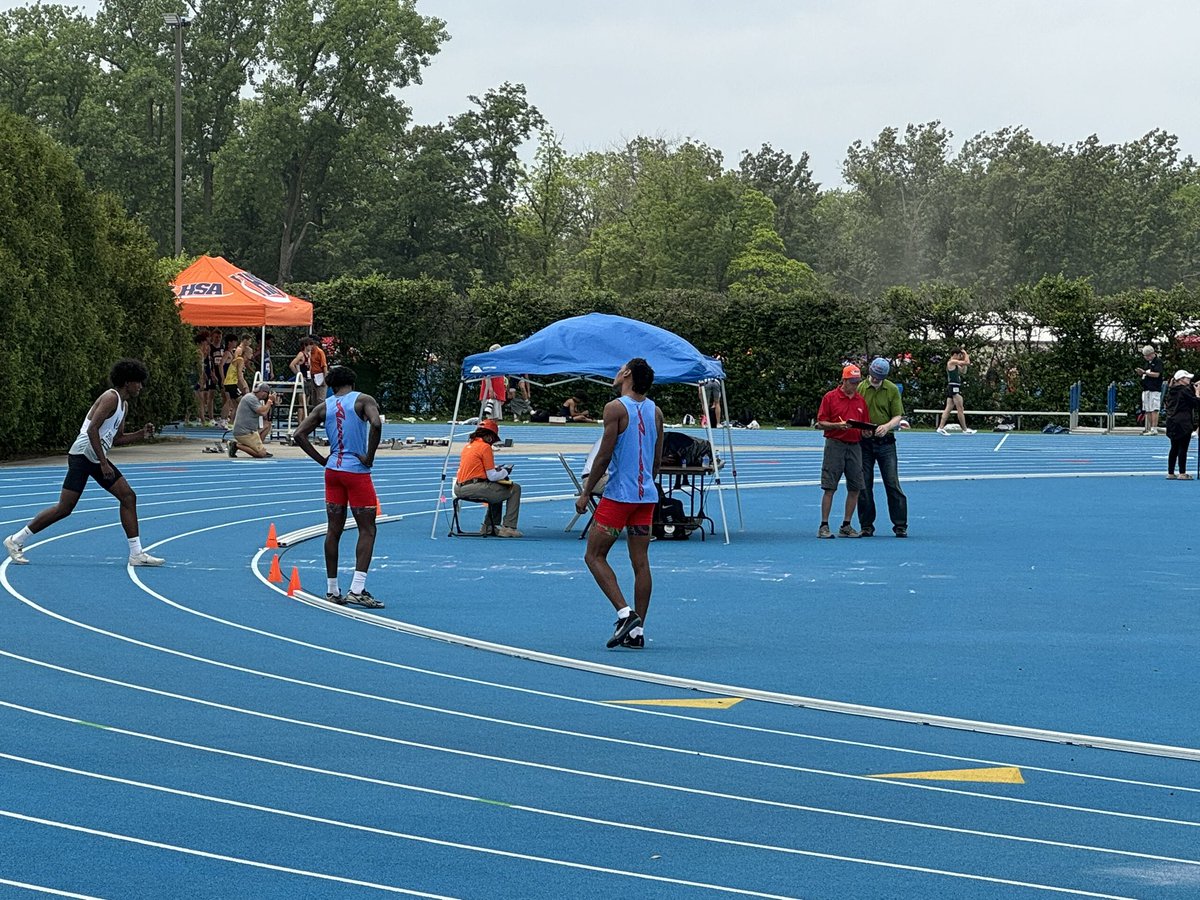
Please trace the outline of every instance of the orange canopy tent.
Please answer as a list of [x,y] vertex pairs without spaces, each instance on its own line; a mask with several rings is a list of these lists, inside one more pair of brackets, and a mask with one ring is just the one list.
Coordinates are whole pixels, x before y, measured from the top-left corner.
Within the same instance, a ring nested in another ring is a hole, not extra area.
[[191,325],[228,327],[247,326],[311,326],[313,319],[312,303],[295,297],[218,257],[203,256],[179,274],[172,286],[182,320]]

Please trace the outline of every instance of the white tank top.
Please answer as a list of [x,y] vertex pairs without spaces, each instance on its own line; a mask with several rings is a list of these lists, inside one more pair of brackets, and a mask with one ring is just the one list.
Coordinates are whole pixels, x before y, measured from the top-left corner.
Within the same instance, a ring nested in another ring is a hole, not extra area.
[[[100,425],[99,432],[100,441],[106,455],[113,445],[116,436],[120,434],[127,409],[127,404],[121,399],[120,394],[114,389],[110,389],[117,394],[118,401],[117,408],[111,416]],[[95,463],[99,463],[87,433],[91,423],[90,415],[85,418],[78,435],[68,451],[71,454],[82,454]]]

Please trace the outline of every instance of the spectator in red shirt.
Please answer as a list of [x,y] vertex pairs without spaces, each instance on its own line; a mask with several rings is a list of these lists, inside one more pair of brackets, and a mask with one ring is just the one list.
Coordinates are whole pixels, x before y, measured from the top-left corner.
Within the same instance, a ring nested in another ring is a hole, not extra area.
[[821,522],[818,533],[818,538],[834,538],[828,522],[834,494],[843,475],[846,481],[847,491],[844,519],[836,535],[843,537],[858,538],[862,535],[851,526],[851,517],[856,509],[859,492],[865,487],[860,444],[862,432],[850,422],[869,423],[870,419],[865,400],[856,390],[862,379],[861,371],[855,364],[843,366],[841,385],[824,395],[819,407],[816,426],[824,430],[825,440],[821,479],[823,494],[821,506]]

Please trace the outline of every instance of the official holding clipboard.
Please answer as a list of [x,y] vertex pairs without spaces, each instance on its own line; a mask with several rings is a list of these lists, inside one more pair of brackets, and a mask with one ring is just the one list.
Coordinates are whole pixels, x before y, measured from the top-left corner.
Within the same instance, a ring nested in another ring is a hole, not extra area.
[[858,538],[862,535],[851,526],[851,519],[857,506],[859,493],[864,487],[864,475],[860,444],[863,426],[873,430],[866,402],[857,390],[862,378],[861,370],[855,365],[846,365],[842,371],[842,380],[838,387],[825,394],[819,407],[816,426],[824,430],[825,440],[821,479],[823,493],[821,505],[821,522],[818,533],[818,538],[831,538],[835,536],[829,526],[829,518],[834,494],[841,479],[845,476],[847,491],[844,518],[837,533],[839,537]]

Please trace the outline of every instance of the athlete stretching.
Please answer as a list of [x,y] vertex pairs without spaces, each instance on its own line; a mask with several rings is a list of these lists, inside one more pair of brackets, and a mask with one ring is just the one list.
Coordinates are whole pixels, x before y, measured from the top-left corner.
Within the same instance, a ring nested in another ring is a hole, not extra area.
[[129,401],[139,395],[148,379],[148,369],[139,359],[121,359],[113,367],[109,376],[112,387],[94,401],[68,454],[67,471],[58,502],[40,512],[22,529],[4,540],[4,547],[14,564],[27,564],[23,546],[30,536],[71,515],[89,479],[93,479],[118,500],[120,521],[127,537],[129,550],[128,564],[132,566],[160,566],[165,561],[144,551],[140,542],[135,493],[119,470],[108,459],[108,451],[112,448],[148,438],[154,434],[154,426],[148,422],[141,430],[127,433],[123,431]]
[[[617,622],[606,646],[644,649],[644,627],[652,590],[652,578],[648,554],[654,510],[658,500],[656,477],[660,465],[663,439],[663,420],[661,412],[645,395],[653,383],[654,372],[645,359],[635,357],[618,372],[613,383],[621,396],[605,405],[603,413],[604,430],[597,453],[575,507],[582,515],[596,485],[607,471],[609,479],[589,532],[585,561],[597,583],[617,612]],[[634,574],[634,610],[630,609],[606,557],[624,527],[627,531],[628,550]]]

